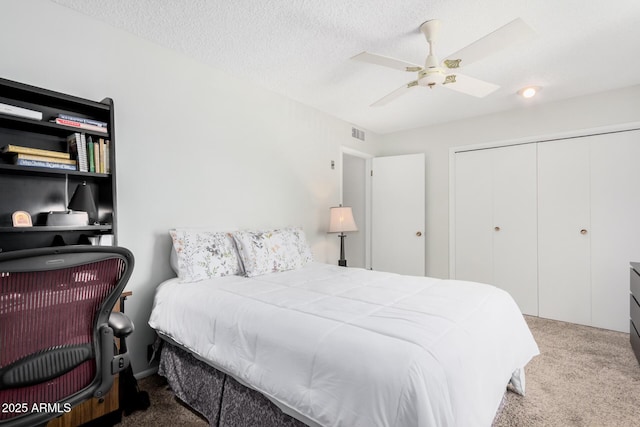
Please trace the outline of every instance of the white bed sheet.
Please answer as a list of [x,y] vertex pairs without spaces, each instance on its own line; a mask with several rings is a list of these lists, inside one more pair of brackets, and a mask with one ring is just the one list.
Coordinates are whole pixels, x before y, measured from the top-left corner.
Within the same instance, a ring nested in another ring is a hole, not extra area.
[[298,418],[328,427],[417,426],[490,427],[512,374],[524,376],[524,367],[539,350],[517,306],[508,293],[492,286],[470,282],[407,276],[312,262],[299,270],[269,274],[251,278],[230,276],[193,283],[180,283],[174,278],[158,286],[149,323],[151,327],[242,382],[259,391]]

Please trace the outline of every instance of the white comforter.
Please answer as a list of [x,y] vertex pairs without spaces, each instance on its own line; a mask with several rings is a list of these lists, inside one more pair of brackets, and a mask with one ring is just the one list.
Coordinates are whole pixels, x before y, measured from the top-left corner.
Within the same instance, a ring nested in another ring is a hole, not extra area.
[[512,374],[524,373],[523,368],[539,350],[517,306],[509,294],[497,288],[477,283],[407,276],[310,262],[303,269],[248,278],[232,276],[194,283],[179,283],[176,278],[165,282],[158,288],[149,322],[150,326],[263,394],[301,419],[323,426],[363,427],[382,426],[456,426],[461,427],[490,426]]

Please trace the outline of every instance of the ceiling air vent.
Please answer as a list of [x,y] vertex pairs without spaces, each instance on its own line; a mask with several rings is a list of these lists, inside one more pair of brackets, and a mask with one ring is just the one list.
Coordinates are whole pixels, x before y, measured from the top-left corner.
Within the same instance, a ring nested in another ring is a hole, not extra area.
[[365,132],[362,130],[352,127],[352,137],[356,138],[362,141],[366,140],[365,139]]

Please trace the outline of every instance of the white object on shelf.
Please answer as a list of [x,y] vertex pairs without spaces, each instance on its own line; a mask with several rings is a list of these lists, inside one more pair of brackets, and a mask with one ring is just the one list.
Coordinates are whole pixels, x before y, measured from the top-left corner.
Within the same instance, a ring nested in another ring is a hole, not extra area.
[[105,235],[101,235],[100,238],[99,245],[104,246],[113,246],[113,237],[115,237],[111,234],[103,234]]
[[37,111],[2,103],[0,103],[0,113],[5,114],[27,118],[38,120],[42,120],[42,112]]

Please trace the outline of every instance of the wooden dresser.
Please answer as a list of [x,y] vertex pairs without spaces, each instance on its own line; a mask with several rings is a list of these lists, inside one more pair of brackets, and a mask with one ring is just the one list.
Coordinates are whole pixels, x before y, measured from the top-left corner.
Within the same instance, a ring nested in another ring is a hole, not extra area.
[[640,363],[640,262],[632,262],[630,272],[630,342],[637,359]]

